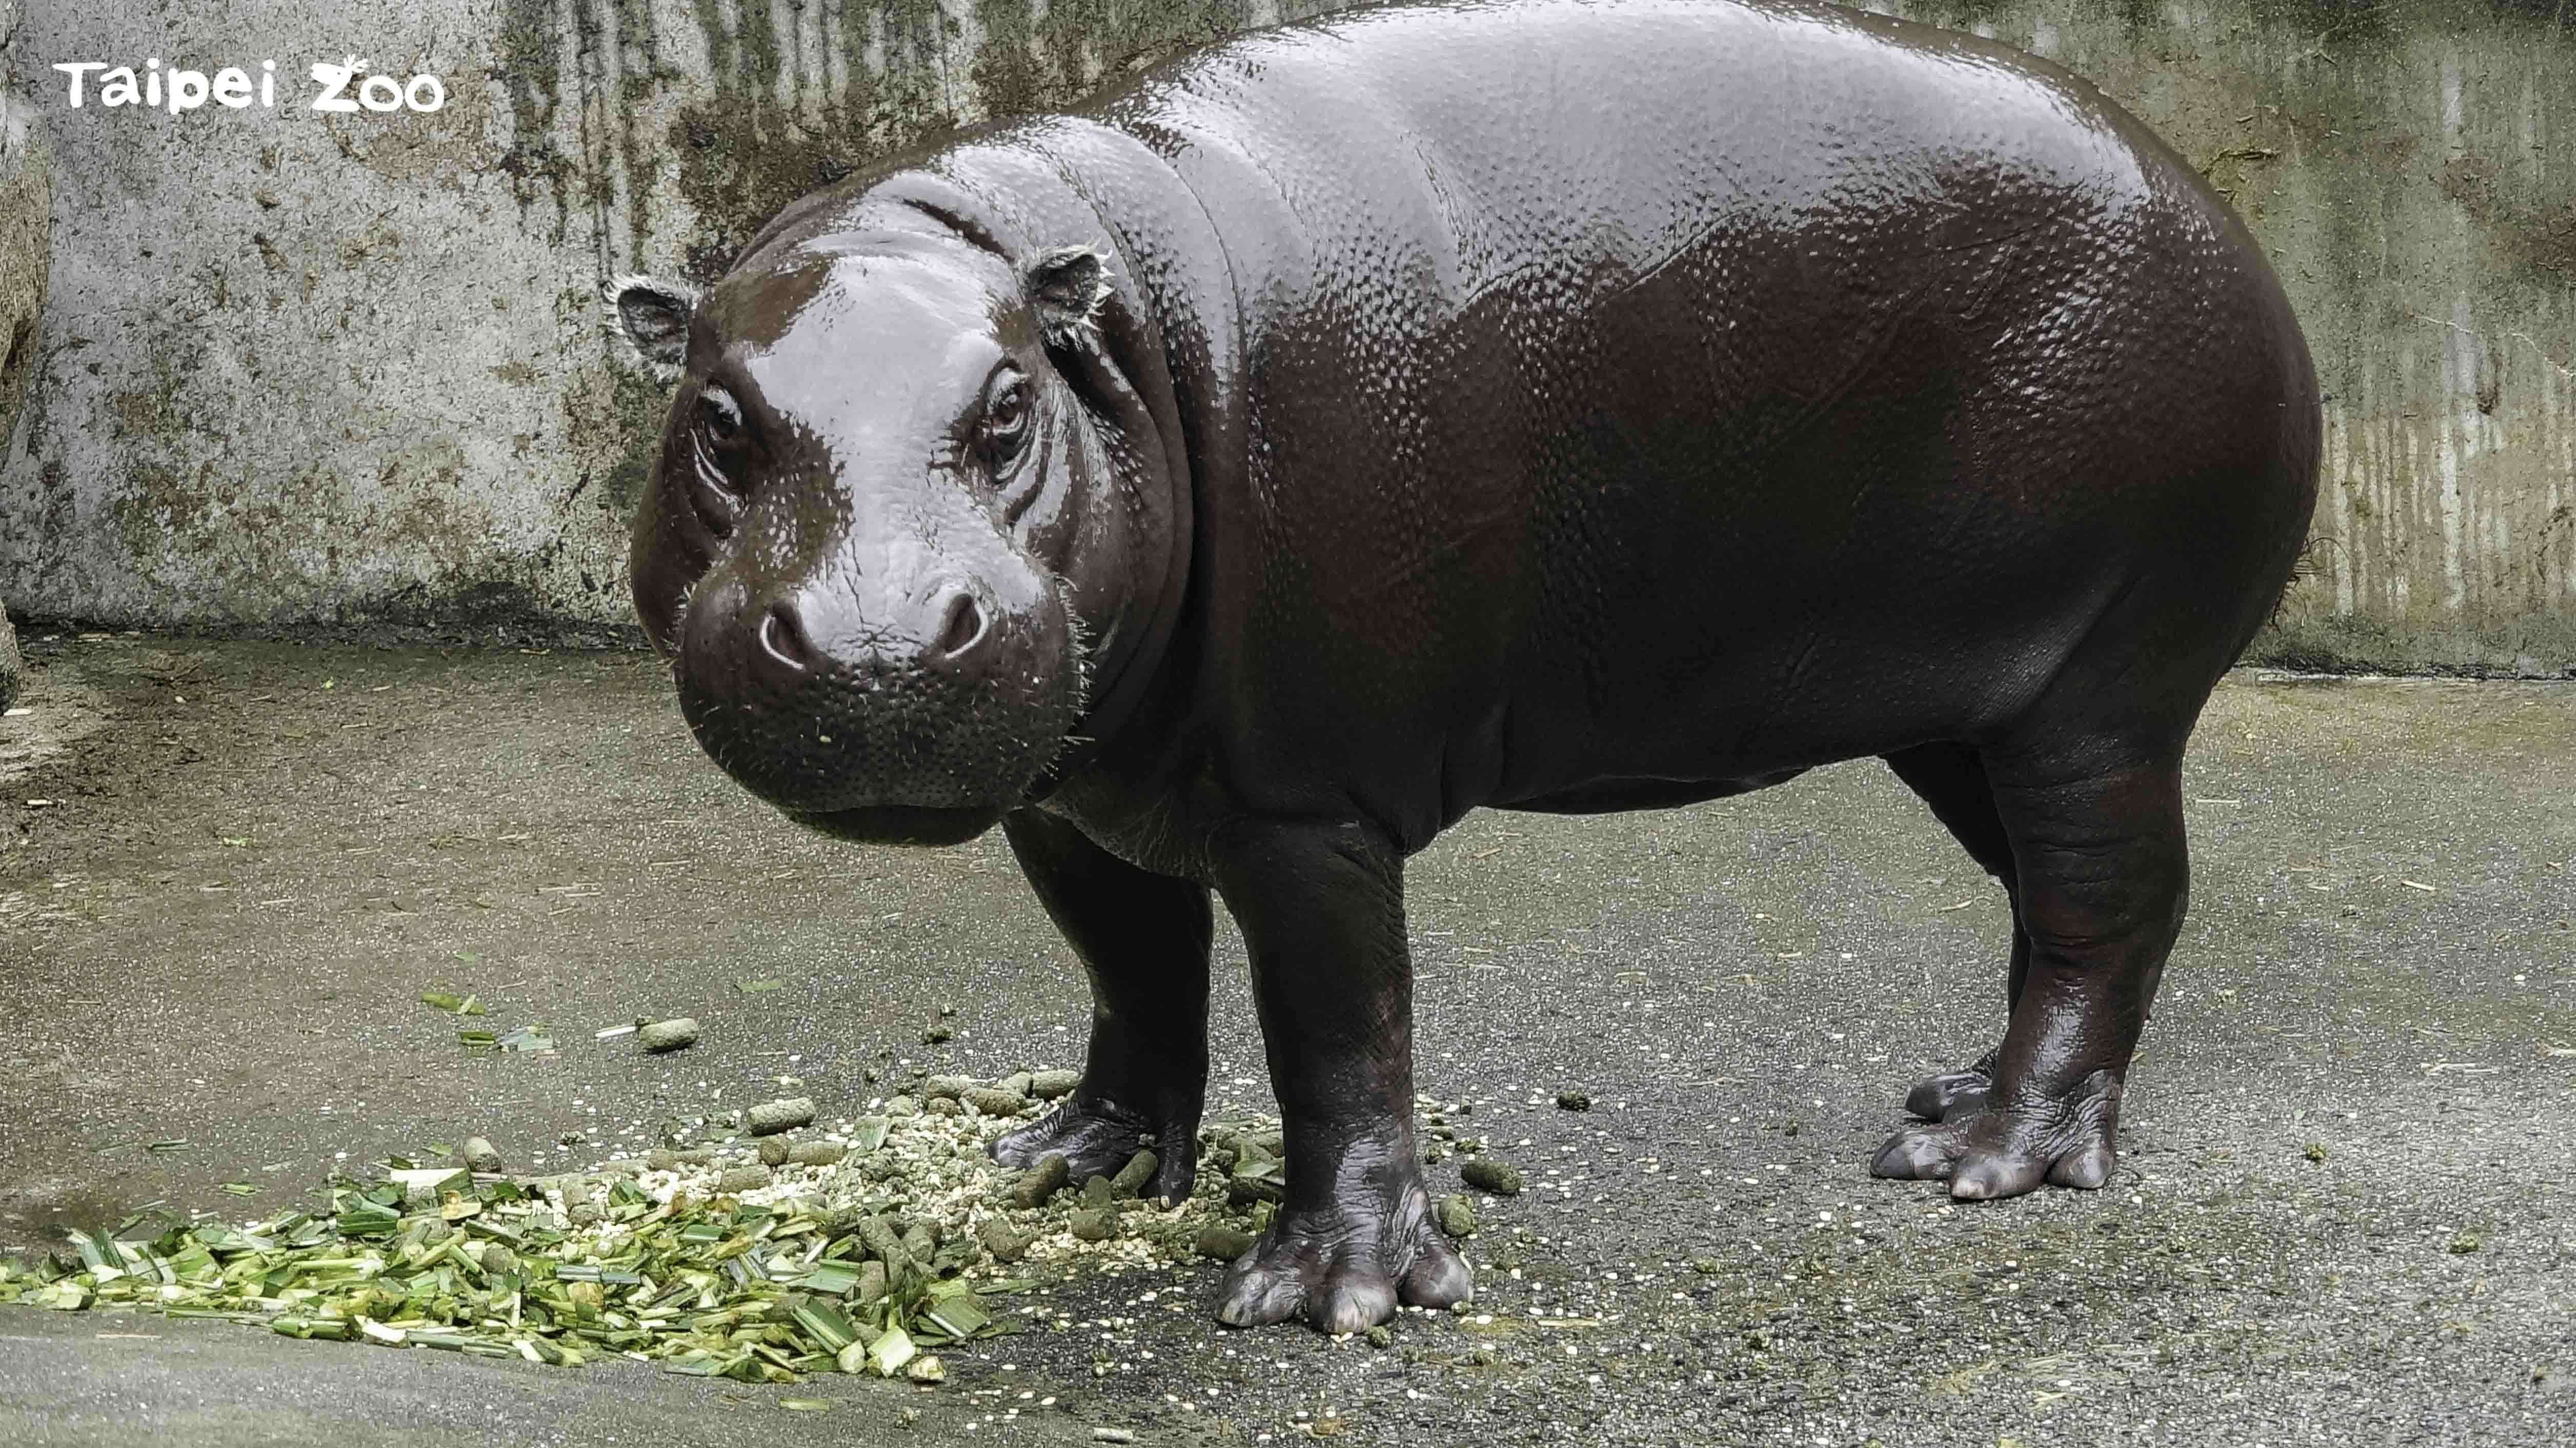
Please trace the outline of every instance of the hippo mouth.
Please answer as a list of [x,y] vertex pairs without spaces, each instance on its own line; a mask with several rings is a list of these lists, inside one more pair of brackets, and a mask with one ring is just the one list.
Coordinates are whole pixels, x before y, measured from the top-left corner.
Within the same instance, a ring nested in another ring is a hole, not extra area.
[[812,603],[802,618],[782,621],[774,592],[750,590],[731,575],[710,577],[681,616],[673,669],[683,716],[707,753],[738,783],[801,826],[853,843],[947,847],[969,840],[994,826],[1006,813],[1049,791],[1087,694],[1081,627],[1051,575],[1023,609],[978,608],[967,648],[909,631],[817,627]]
[[857,843],[933,847],[957,845],[977,837],[998,823],[1007,809],[889,805],[813,811],[782,807],[782,813],[795,823],[834,838]]

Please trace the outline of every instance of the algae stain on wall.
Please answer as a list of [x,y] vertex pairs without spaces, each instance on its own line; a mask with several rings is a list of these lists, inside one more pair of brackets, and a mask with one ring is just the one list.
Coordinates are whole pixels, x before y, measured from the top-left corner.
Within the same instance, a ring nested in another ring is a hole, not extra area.
[[718,272],[747,237],[788,202],[893,152],[979,122],[1062,108],[1144,66],[1259,25],[1325,13],[1348,5],[1292,0],[689,0],[505,0],[498,43],[510,138],[504,159],[520,204],[566,242],[580,214],[604,261],[638,258],[674,242],[700,280]]
[[[655,267],[712,282],[767,220],[792,201],[893,153],[975,123],[1062,108],[1108,81],[1259,23],[1338,8],[1295,0],[1177,0],[700,0],[507,0],[499,41],[510,144],[505,156],[524,224],[542,226],[558,245],[588,244],[595,277]],[[596,347],[608,381],[567,399],[567,426],[608,458],[581,473],[620,511],[632,507],[648,471],[660,400],[601,340]],[[579,311],[579,287],[570,287],[561,306]]]

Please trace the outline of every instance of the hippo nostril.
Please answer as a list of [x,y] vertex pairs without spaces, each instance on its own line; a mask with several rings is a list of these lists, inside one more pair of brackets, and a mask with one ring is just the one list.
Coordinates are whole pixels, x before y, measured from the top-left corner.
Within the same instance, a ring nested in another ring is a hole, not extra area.
[[985,615],[971,595],[962,591],[952,597],[947,609],[943,627],[936,648],[939,655],[951,661],[963,656],[981,641],[987,630]]
[[782,602],[771,606],[762,617],[758,631],[760,646],[771,659],[790,669],[802,672],[810,667],[811,655],[801,627],[791,606]]

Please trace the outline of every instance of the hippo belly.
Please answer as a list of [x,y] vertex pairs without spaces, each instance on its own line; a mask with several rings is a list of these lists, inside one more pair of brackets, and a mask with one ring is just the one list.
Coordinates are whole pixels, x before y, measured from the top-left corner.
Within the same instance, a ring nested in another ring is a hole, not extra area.
[[2286,583],[2313,502],[2320,418],[2309,354],[2259,246],[2185,162],[2076,76],[1987,41],[1825,6],[1706,0],[1511,0],[1369,11],[1253,35],[1157,70],[1073,114],[1003,126],[904,157],[789,209],[691,313],[677,291],[624,293],[630,334],[683,376],[664,457],[637,529],[636,594],[711,754],[800,819],[858,839],[949,841],[996,822],[1089,974],[1097,1007],[1083,1084],[1054,1114],[995,1143],[1009,1164],[1066,1155],[1077,1180],[1157,1141],[1156,1191],[1188,1189],[1203,1095],[1213,902],[1243,927],[1287,1143],[1286,1201],[1220,1290],[1221,1320],[1351,1329],[1468,1294],[1470,1272],[1432,1223],[1414,1132],[1403,861],[1474,806],[1588,812],[1689,804],[1859,756],[1882,756],[2012,898],[2005,1033],[1970,1064],[1919,1083],[1871,1170],[1985,1198],[2106,1181],[2129,1064],[2187,896],[2179,763],[2197,713]]

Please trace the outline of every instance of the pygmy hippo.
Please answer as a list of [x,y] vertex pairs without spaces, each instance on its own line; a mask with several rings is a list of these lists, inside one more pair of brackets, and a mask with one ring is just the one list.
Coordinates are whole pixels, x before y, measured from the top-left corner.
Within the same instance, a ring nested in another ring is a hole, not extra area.
[[1470,1271],[1434,1225],[1415,1140],[1403,862],[1473,807],[1578,813],[1680,806],[1764,786],[1833,760],[1882,756],[2012,898],[2008,1018],[1999,1046],[1917,1086],[1871,1170],[1983,1199],[2105,1182],[2127,1066],[2186,902],[2179,759],[2205,697],[2275,604],[2299,550],[2315,487],[2320,407],[2308,351],[2261,248],[2191,166],[2077,76],[1993,43],[1896,20],[1784,0],[1508,0],[1371,10],[1251,35],[1147,73],[1072,113],[985,128],[893,159],[787,207],[709,290],[623,277],[609,291],[628,338],[678,380],[631,554],[634,598],[702,746],[733,778],[801,823],[853,841],[949,845],[998,825],[1089,974],[1096,1009],[1082,1086],[1057,1112],[995,1144],[1010,1165],[1062,1152],[1079,1180],[1159,1141],[1158,1191],[1187,1191],[1204,1088],[1212,891],[1242,926],[1287,1147],[1287,1200],[1221,1285],[1220,1319],[1350,1330],[1469,1294]]

